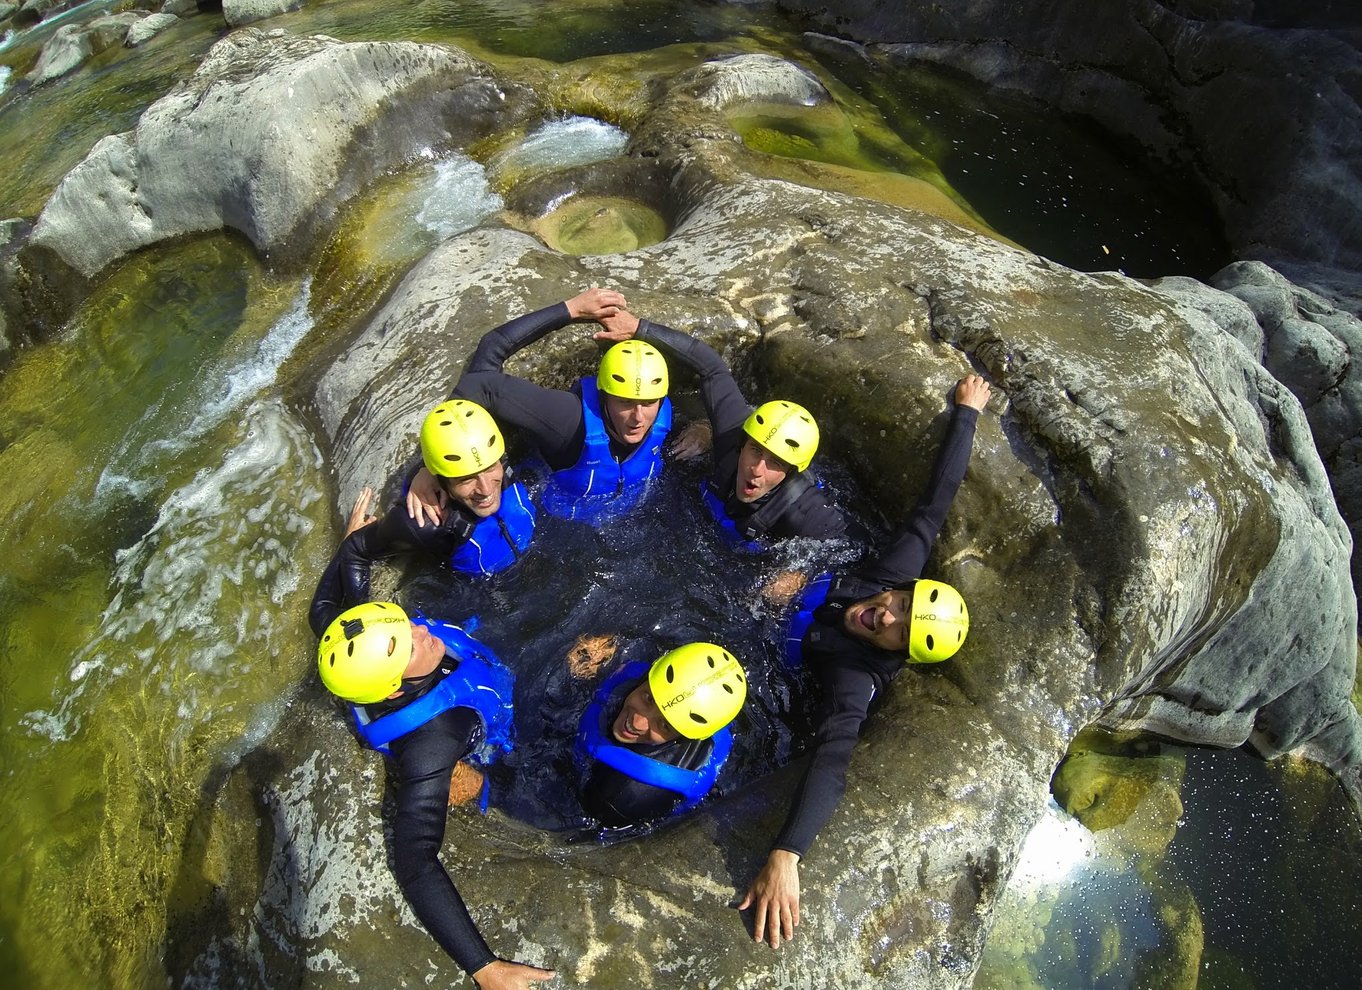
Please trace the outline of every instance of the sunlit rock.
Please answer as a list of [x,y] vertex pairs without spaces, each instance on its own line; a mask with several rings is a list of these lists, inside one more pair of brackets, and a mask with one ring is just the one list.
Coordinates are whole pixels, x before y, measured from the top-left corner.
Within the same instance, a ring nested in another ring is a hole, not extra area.
[[179,19],[175,14],[163,12],[148,15],[130,27],[127,33],[125,43],[129,47],[137,47],[147,42],[153,37],[177,23]]
[[128,251],[174,236],[218,229],[238,230],[269,256],[284,261],[309,250],[308,238],[324,227],[337,203],[386,168],[406,160],[432,144],[474,139],[495,124],[502,127],[520,105],[476,63],[452,49],[406,43],[343,44],[323,38],[271,37],[248,28],[215,45],[191,80],[148,108],[134,131],[104,138],[61,184],[40,215],[31,243],[52,252],[73,270],[89,277]]
[[124,41],[132,28],[145,16],[138,11],[100,17],[87,22],[60,26],[44,46],[37,65],[29,75],[29,79],[35,86],[49,82],[71,72],[97,53]]

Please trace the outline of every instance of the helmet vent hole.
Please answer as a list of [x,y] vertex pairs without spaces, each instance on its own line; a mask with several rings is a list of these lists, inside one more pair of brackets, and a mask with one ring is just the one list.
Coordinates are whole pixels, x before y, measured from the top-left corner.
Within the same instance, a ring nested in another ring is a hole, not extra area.
[[709,667],[712,669],[716,667],[716,662],[713,656],[707,656],[706,659]]
[[462,459],[461,455],[455,454],[446,454],[442,456],[444,460],[452,462],[456,462]]
[[690,719],[698,724],[703,725],[708,724],[708,720],[697,713],[691,711],[689,714]]
[[625,383],[625,378],[617,373],[612,373],[611,376],[612,380],[621,383]]
[[666,680],[668,684],[674,683],[675,673],[673,665],[669,664],[666,669]]
[[453,425],[453,420],[446,419],[439,422],[439,426],[449,426]]
[[347,644],[347,657],[353,657],[354,653],[354,645],[353,641]]
[[727,684],[722,685],[724,691],[731,695],[735,693],[731,686]]
[[929,634],[926,638],[926,645],[928,650],[934,650],[934,637]]
[[397,646],[397,640],[395,636],[394,637],[390,637],[386,655],[391,656],[396,652]]
[[939,595],[939,589],[933,588],[930,593],[929,600],[934,604],[937,600]]

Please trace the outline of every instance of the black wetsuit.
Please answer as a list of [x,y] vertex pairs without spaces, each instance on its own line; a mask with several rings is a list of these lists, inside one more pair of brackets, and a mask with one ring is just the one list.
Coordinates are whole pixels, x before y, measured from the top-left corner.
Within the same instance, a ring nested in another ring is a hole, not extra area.
[[842,797],[851,754],[873,700],[905,667],[903,654],[879,649],[844,632],[845,607],[889,589],[900,587],[920,576],[968,465],[978,413],[968,406],[956,406],[927,487],[888,549],[851,572],[835,578],[826,601],[814,611],[814,620],[802,642],[803,656],[822,684],[822,712],[809,763],[790,812],[772,847],[804,855]]
[[[330,621],[319,618],[325,614],[333,617],[343,609],[334,607],[339,602],[357,604],[369,601],[372,564],[409,552],[423,552],[446,564],[454,552],[468,541],[474,528],[481,520],[452,498],[447,502],[440,524],[418,523],[408,514],[404,501],[395,503],[380,520],[356,530],[344,539],[320,580],[310,607],[309,621],[314,633],[320,636]],[[504,494],[514,481],[512,469],[506,468],[503,484]]]
[[736,491],[739,452],[748,438],[742,426],[754,408],[747,402],[726,363],[707,343],[670,328],[642,319],[635,338],[654,344],[695,371],[701,378],[701,395],[713,432],[714,470],[708,482],[711,491],[722,501],[725,511],[745,539],[795,537],[822,539],[849,539],[868,544],[869,533],[842,509],[832,504],[827,494],[809,479],[806,472],[791,473],[780,485],[752,503],[744,503],[737,498]]
[[[683,799],[677,792],[645,783],[598,762],[591,767],[582,795],[583,809],[607,828],[620,828],[667,817]],[[659,744],[618,744],[651,759],[684,769],[693,770],[703,766],[713,751],[713,740],[694,740],[682,738]],[[618,715],[625,698],[642,681],[633,681],[622,686],[612,694],[605,706],[611,724]]]
[[[481,745],[482,722],[473,708],[457,707],[445,711],[389,745],[396,771],[396,812],[393,820],[392,863],[395,878],[417,917],[449,956],[470,975],[497,958],[484,941],[458,892],[439,859],[448,817],[450,783],[454,765]],[[310,620],[318,635],[348,606],[338,597],[329,597],[340,587],[333,562],[314,599]],[[457,663],[448,653],[437,674],[418,693],[364,707],[374,719],[416,700],[436,685]]]
[[[581,396],[575,392],[547,388],[503,372],[504,363],[511,355],[572,322],[566,303],[559,303],[517,318],[484,334],[450,396],[472,400],[486,408],[503,428],[508,425],[524,430],[533,440],[541,456],[552,471],[563,470],[575,464],[581,455],[586,435]],[[623,445],[611,438],[611,452],[619,461],[627,458],[639,445]]]

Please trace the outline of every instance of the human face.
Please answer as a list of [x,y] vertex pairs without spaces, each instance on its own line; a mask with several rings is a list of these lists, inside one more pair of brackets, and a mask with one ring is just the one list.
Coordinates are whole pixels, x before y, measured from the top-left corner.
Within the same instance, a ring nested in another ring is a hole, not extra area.
[[604,410],[606,414],[606,423],[610,433],[619,442],[629,445],[641,443],[650,430],[658,414],[661,400],[641,401],[622,398],[602,393]]
[[388,697],[396,698],[408,690],[419,689],[420,683],[437,669],[445,654],[444,644],[423,625],[411,621],[412,649],[408,663],[402,674],[403,687]]
[[794,470],[792,465],[776,456],[749,437],[740,450],[735,484],[737,497],[740,502],[751,503],[768,494],[783,481]]
[[887,651],[906,652],[909,645],[909,630],[911,610],[911,592],[896,589],[880,593],[870,598],[854,603],[846,609],[844,616],[844,628],[850,635]]
[[505,470],[504,464],[500,461],[478,474],[455,479],[443,479],[445,490],[452,499],[461,504],[479,518],[486,518],[498,512],[501,503]]
[[655,703],[646,678],[626,696],[620,712],[611,727],[611,734],[617,742],[625,744],[645,743],[654,744],[666,742],[677,738],[679,734],[665,719]]

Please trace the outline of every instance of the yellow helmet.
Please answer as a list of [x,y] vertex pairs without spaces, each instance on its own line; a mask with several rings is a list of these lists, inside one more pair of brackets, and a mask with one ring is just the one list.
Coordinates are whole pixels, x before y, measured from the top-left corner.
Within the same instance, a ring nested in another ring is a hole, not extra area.
[[400,689],[403,674],[411,658],[413,641],[410,622],[404,610],[394,603],[372,602],[359,605],[345,611],[330,624],[323,634],[318,649],[318,668],[323,683],[330,691],[345,700],[358,704],[367,704],[383,700]]
[[597,388],[606,394],[633,401],[650,401],[662,398],[667,395],[669,384],[667,364],[662,354],[649,343],[631,339],[613,345],[602,357],[597,374]]
[[692,739],[707,739],[732,721],[744,703],[747,690],[746,680],[740,663],[723,647],[710,643],[698,642],[680,647],[665,654],[653,663],[648,675],[649,687],[655,703],[669,724],[683,736]]
[[427,469],[436,477],[459,478],[475,475],[497,463],[506,452],[503,437],[492,416],[481,405],[465,399],[452,399],[438,405],[426,416],[421,429],[420,440],[423,460]]
[[777,457],[789,463],[798,471],[802,472],[808,467],[817,449],[820,435],[816,422],[803,406],[784,400],[766,402],[755,409],[743,424],[743,430],[759,445]]
[[963,643],[969,628],[969,615],[962,596],[949,584],[921,578],[913,585],[910,615],[908,663],[931,663],[943,661],[954,655]]

